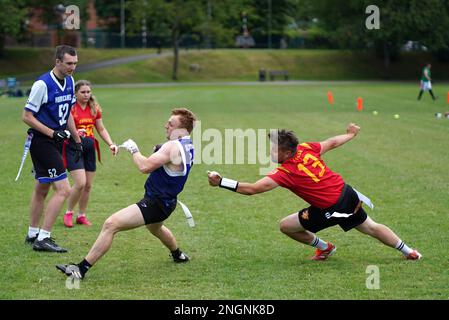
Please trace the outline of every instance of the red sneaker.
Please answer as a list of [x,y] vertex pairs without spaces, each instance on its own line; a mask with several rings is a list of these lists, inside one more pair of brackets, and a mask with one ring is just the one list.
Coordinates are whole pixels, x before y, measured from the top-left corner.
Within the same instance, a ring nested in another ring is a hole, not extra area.
[[85,215],[81,215],[83,216],[78,216],[76,219],[76,223],[79,224],[89,226],[93,225],[92,224],[87,218]]
[[73,214],[72,212],[67,212],[64,214],[63,221],[64,225],[69,228],[72,228],[73,226],[72,218]]
[[311,259],[313,260],[320,261],[326,260],[328,257],[335,253],[336,249],[336,246],[329,242],[327,242],[328,246],[325,250],[316,249],[315,254]]
[[406,259],[411,260],[418,260],[422,258],[422,256],[418,251],[414,249],[413,251],[409,253],[410,254],[406,256]]

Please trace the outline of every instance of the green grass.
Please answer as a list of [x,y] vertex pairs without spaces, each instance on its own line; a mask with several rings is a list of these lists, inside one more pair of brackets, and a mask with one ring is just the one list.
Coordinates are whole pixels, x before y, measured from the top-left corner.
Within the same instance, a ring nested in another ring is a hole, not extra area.
[[[408,244],[419,249],[425,258],[419,262],[402,260],[400,253],[356,231],[345,233],[337,227],[319,232],[322,238],[336,243],[338,250],[335,256],[323,263],[311,262],[312,248],[295,242],[279,232],[278,223],[283,217],[306,206],[304,202],[286,190],[280,188],[262,195],[248,197],[208,186],[205,170],[217,170],[227,177],[245,181],[254,181],[260,178],[258,165],[195,164],[180,200],[189,205],[198,226],[189,228],[179,207],[166,222],[175,235],[179,244],[192,258],[187,265],[175,265],[169,260],[167,249],[144,228],[117,234],[111,250],[90,271],[78,290],[66,290],[65,277],[54,269],[54,264],[81,260],[95,240],[105,219],[112,213],[140,199],[146,176],[139,173],[125,151],[113,158],[102,143],[103,163],[98,169],[88,213],[94,226],[65,229],[59,216],[53,232],[57,242],[71,250],[66,254],[36,253],[23,244],[28,225],[28,206],[34,181],[30,174],[31,162],[28,157],[21,180],[14,182],[21,156],[26,127],[20,119],[24,99],[0,98],[1,135],[0,218],[2,222],[0,237],[1,266],[0,299],[361,299],[449,299],[446,242],[447,244],[449,175],[446,169],[449,159],[449,119],[435,119],[434,113],[448,110],[444,98],[433,104],[427,94],[421,102],[416,101],[417,89],[416,85],[380,84],[339,85],[221,87],[211,86],[132,89],[97,89],[95,93],[103,107],[105,124],[115,141],[121,142],[130,137],[136,140],[141,150],[149,152],[153,145],[164,140],[163,126],[172,106],[188,106],[200,117],[202,130],[213,128],[265,129],[283,127],[294,129],[301,141],[318,141],[343,132],[351,120],[363,128],[356,139],[326,155],[324,159],[331,169],[342,174],[346,181],[371,198],[376,207],[367,213],[376,221],[388,225]],[[366,267],[374,264],[380,268],[380,290],[369,290],[365,287]],[[365,110],[356,112],[355,102],[358,95],[364,98]],[[335,106],[329,108],[326,98],[328,89],[334,92]],[[442,96],[449,88],[439,86],[434,90]],[[203,138],[202,149],[210,143]],[[400,119],[394,119],[393,114],[400,114]],[[380,112],[377,116],[372,115],[373,110]]]

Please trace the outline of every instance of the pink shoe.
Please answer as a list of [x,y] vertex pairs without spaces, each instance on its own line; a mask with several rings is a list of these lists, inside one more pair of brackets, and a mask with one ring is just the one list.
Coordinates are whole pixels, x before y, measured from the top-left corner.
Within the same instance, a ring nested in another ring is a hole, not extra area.
[[73,214],[72,212],[66,212],[66,214],[64,214],[63,221],[64,225],[69,228],[72,228],[73,226],[72,218]]
[[328,246],[325,250],[316,249],[315,255],[311,258],[312,260],[321,261],[325,260],[330,256],[335,253],[336,249],[336,246],[329,242],[327,242]]
[[418,251],[414,249],[413,251],[409,253],[410,254],[406,256],[406,259],[411,260],[418,260],[422,258],[422,256]]
[[87,218],[85,215],[81,215],[83,216],[78,216],[76,219],[76,223],[79,224],[89,226],[93,225],[92,224]]

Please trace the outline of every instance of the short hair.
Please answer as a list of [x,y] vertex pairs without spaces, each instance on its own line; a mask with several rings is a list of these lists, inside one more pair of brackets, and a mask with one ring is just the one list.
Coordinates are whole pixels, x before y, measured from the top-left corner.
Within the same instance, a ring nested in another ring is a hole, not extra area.
[[293,131],[291,131],[283,129],[276,129],[268,134],[269,137],[272,142],[278,145],[279,148],[284,151],[290,151],[295,154],[299,142]]
[[63,59],[65,54],[68,54],[72,56],[77,56],[77,53],[75,48],[71,46],[67,45],[60,45],[56,47],[55,54],[55,60],[57,59],[61,61],[63,61]]
[[189,133],[189,135],[192,131],[196,120],[197,120],[195,114],[189,110],[185,108],[176,108],[171,111],[171,115],[179,116],[181,127],[181,128],[185,128]]

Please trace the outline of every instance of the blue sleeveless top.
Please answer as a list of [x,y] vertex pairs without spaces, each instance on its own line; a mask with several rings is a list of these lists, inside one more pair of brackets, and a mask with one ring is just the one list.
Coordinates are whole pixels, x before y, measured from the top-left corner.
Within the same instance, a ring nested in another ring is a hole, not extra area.
[[193,164],[194,156],[194,147],[190,136],[185,136],[175,141],[179,148],[181,155],[184,168],[182,172],[174,172],[164,165],[151,173],[147,179],[145,185],[145,197],[149,198],[153,197],[157,197],[162,200],[171,202],[177,200],[177,196],[183,189],[188,177],[191,168]]

